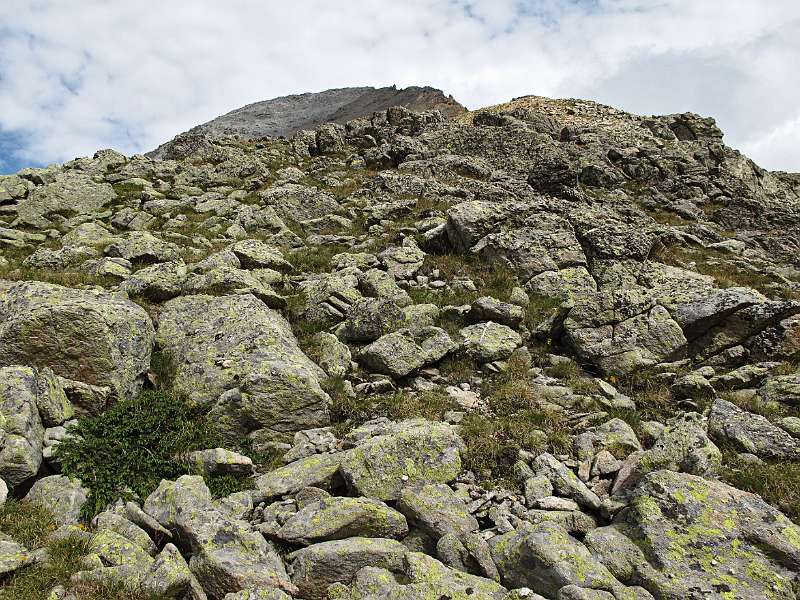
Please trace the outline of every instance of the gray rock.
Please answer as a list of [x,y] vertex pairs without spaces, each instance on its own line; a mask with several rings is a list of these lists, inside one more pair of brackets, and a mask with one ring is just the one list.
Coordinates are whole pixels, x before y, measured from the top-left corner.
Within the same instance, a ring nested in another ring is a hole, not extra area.
[[109,386],[118,397],[133,397],[141,388],[145,372],[149,368],[154,336],[153,326],[149,317],[143,309],[121,295],[95,291],[80,290],[39,282],[22,282],[0,289],[0,365],[24,364],[41,368],[48,367],[59,376],[97,386]]
[[104,251],[108,257],[125,259],[135,264],[146,265],[160,262],[173,261],[179,259],[179,249],[175,244],[163,241],[147,231],[131,231],[107,246]]
[[81,510],[87,499],[88,493],[79,480],[59,475],[54,475],[40,478],[31,488],[25,497],[25,501],[38,504],[48,508],[59,525],[78,524],[80,517]]
[[189,392],[196,401],[213,404],[212,415],[226,432],[245,434],[257,429],[279,438],[296,431],[328,424],[327,397],[318,384],[324,376],[322,370],[303,354],[286,320],[251,295],[221,297],[195,296],[177,298],[165,304],[160,317],[157,339],[159,346],[171,355],[177,366],[174,385]]
[[182,291],[188,276],[187,268],[183,261],[171,261],[164,263],[160,263],[138,270],[121,284],[119,289],[131,296],[144,298],[152,302],[163,302],[178,296]]
[[376,269],[369,269],[359,277],[359,286],[362,292],[365,296],[389,300],[393,302],[399,307],[403,308],[412,305],[413,301],[407,292],[398,286],[392,273]]
[[624,462],[614,482],[611,494],[619,494],[635,485],[647,473],[662,469],[706,476],[715,475],[721,463],[721,452],[707,436],[701,416],[696,413],[688,413],[668,421],[667,427],[649,450],[633,453]]
[[106,183],[97,183],[88,175],[68,171],[59,174],[43,185],[33,188],[26,198],[19,201],[17,208],[18,222],[42,229],[53,226],[55,216],[66,209],[72,216],[87,215],[95,216],[116,197],[112,186]]
[[243,476],[253,474],[254,466],[250,458],[239,453],[221,448],[192,451],[181,457],[182,461],[189,466],[191,472],[205,476],[232,475]]
[[758,600],[772,598],[791,599],[793,595],[790,582],[800,566],[797,541],[800,537],[800,529],[758,496],[737,490],[721,482],[665,470],[649,473],[633,491],[630,507],[612,525],[596,529],[588,534],[585,542],[595,556],[620,580],[646,588],[657,598],[712,597],[720,593],[719,582],[724,581],[725,589],[732,597]]
[[290,554],[292,582],[299,588],[300,596],[312,600],[321,600],[325,598],[328,586],[337,582],[349,584],[359,570],[365,567],[376,567],[399,573],[403,570],[403,560],[408,550],[401,543],[391,539],[363,538],[354,537],[348,539],[324,542],[302,549]]
[[528,587],[541,591],[546,597],[554,597],[562,587],[572,585],[588,589],[610,591],[617,597],[624,592],[624,587],[603,564],[594,559],[587,548],[569,535],[565,529],[553,523],[543,523],[536,525],[524,525],[516,530],[489,540],[493,556],[504,584],[511,588]]
[[800,406],[800,374],[777,376],[771,377],[765,381],[764,385],[760,388],[759,393],[765,401],[771,401],[778,402],[792,406]]
[[36,370],[28,367],[0,367],[0,476],[13,488],[35,476],[42,462],[44,431],[37,405],[39,390]]
[[249,239],[240,241],[233,245],[230,250],[238,259],[240,264],[243,269],[271,269],[283,273],[288,273],[293,270],[293,266],[283,256],[282,252],[278,249],[258,240]]
[[30,564],[33,560],[33,556],[31,552],[23,546],[7,537],[5,534],[0,533],[0,576],[6,576]]
[[350,369],[352,360],[352,356],[349,347],[345,344],[339,341],[335,335],[324,332],[320,332],[313,337],[313,341],[317,349],[319,356],[319,365],[330,377],[343,377]]
[[709,434],[715,439],[722,443],[730,443],[740,451],[751,453],[761,458],[770,458],[788,460],[800,460],[800,442],[778,426],[774,425],[765,417],[742,410],[734,404],[722,399],[716,399],[712,406],[708,424]]
[[179,599],[184,597],[191,585],[192,575],[188,565],[176,547],[172,544],[167,544],[155,559],[142,579],[141,588],[154,597],[171,599],[172,598]]
[[356,498],[330,497],[308,504],[287,520],[276,534],[278,538],[289,542],[308,545],[320,542],[352,537],[373,538],[402,538],[409,532],[405,517],[382,502],[367,498]]
[[294,493],[306,487],[327,487],[338,472],[340,464],[346,457],[348,453],[339,453],[335,454],[319,454],[298,460],[258,477],[255,482],[258,490],[268,498]]
[[[397,423],[390,430],[358,442],[356,447],[346,453],[340,467],[340,472],[351,491],[356,494],[388,501],[398,499],[404,486],[420,483],[446,483],[453,480],[460,473],[461,467],[460,453],[463,443],[453,427],[447,424],[422,420],[410,420]],[[358,429],[353,434],[358,435]]]
[[402,488],[397,504],[397,509],[405,515],[411,524],[424,532],[434,541],[448,534],[454,534],[460,538],[478,530],[478,523],[474,516],[470,513],[466,505],[449,486],[442,484],[420,484]]
[[388,375],[394,378],[404,377],[424,366],[437,362],[457,347],[445,331],[436,327],[426,327],[418,329],[403,329],[383,336],[363,349],[357,358],[370,371]]
[[145,550],[150,556],[154,556],[157,552],[157,548],[147,532],[129,520],[122,516],[108,511],[100,513],[93,518],[92,525],[96,530],[102,529],[109,530],[118,534]]
[[403,313],[397,305],[391,300],[368,298],[364,298],[355,302],[349,309],[341,331],[342,340],[356,342],[371,342],[402,327],[404,323]]
[[594,510],[600,509],[601,503],[600,498],[585,485],[574,473],[561,462],[549,453],[543,453],[534,460],[532,465],[535,472],[539,475],[546,476],[551,483],[555,492],[560,495],[571,498],[581,505]]
[[515,328],[521,323],[524,315],[522,308],[512,303],[506,303],[489,296],[485,296],[479,298],[472,303],[470,311],[466,317],[473,322],[480,322],[489,321]]
[[459,331],[460,340],[464,348],[469,355],[479,362],[484,363],[500,360],[504,360],[510,357],[514,350],[522,344],[521,336],[510,327],[492,322],[486,322],[473,325],[464,328]]

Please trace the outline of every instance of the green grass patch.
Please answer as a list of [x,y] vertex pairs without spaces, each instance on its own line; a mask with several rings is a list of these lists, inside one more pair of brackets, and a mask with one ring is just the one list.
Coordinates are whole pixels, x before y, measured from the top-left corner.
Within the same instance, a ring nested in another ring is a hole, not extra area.
[[0,530],[29,549],[35,549],[45,546],[48,536],[59,527],[52,514],[47,508],[35,503],[28,502],[12,499],[8,499],[0,509]]
[[770,461],[763,465],[755,466],[748,462],[741,460],[734,451],[723,449],[723,468],[721,474],[723,480],[729,484],[739,489],[760,495],[763,499],[779,509],[796,523],[800,525],[800,462],[780,461]]
[[[63,442],[57,447],[56,454],[65,475],[79,478],[90,490],[89,500],[84,507],[84,516],[89,517],[103,510],[105,506],[120,497],[124,499],[146,498],[157,486],[161,479],[173,479],[187,472],[187,466],[180,461],[180,455],[188,451],[226,446],[226,442],[208,417],[206,409],[191,403],[181,395],[160,391],[147,391],[133,399],[121,401],[99,416],[81,419],[70,431],[77,436]],[[231,482],[226,480],[218,487],[214,477],[206,477],[206,483],[220,494],[231,489]]]

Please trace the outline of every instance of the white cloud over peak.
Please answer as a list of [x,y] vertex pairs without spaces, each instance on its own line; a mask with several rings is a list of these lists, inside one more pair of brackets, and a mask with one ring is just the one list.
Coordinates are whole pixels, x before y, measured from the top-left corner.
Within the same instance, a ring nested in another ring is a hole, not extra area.
[[766,168],[800,170],[800,82],[795,73],[800,53],[800,4],[793,0],[412,0],[396,3],[374,0],[298,0],[288,3],[265,0],[137,0],[5,0],[0,7],[0,160],[9,165],[60,161],[110,146],[131,153],[149,150],[183,130],[245,104],[282,95],[356,85],[430,85],[441,88],[471,108],[502,102],[527,93],[591,98],[643,114],[692,111],[717,117],[730,145],[740,148]]

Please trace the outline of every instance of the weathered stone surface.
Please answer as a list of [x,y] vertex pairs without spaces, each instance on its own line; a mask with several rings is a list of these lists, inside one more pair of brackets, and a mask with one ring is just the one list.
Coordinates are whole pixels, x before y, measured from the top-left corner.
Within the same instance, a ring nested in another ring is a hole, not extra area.
[[418,329],[404,329],[383,336],[363,349],[359,355],[359,361],[364,364],[366,368],[374,372],[389,375],[395,378],[405,377],[423,366],[437,362],[457,347],[445,331],[436,327],[425,327]]
[[732,444],[740,451],[750,453],[763,458],[770,458],[788,460],[800,460],[800,441],[793,437],[778,426],[774,425],[765,417],[742,410],[734,404],[722,399],[717,399],[712,406],[708,426],[710,435],[715,439]]
[[224,475],[237,475],[241,476],[252,474],[254,467],[252,460],[247,456],[222,448],[192,451],[181,457],[193,473],[207,476]]
[[647,473],[661,469],[706,476],[712,476],[718,471],[721,461],[721,452],[707,436],[701,416],[696,413],[689,413],[669,420],[666,428],[650,449],[632,454],[626,459],[616,477],[612,490],[614,494],[620,493],[636,484]]
[[39,228],[52,227],[54,215],[94,215],[98,213],[117,196],[111,185],[105,183],[97,183],[87,175],[75,172],[64,172],[55,176],[52,181],[34,188],[25,199],[18,202],[17,215],[20,223]]
[[192,574],[187,563],[176,547],[172,544],[166,544],[142,578],[141,583],[142,588],[153,597],[176,598],[183,598],[191,586]]
[[757,600],[794,598],[790,582],[800,567],[800,529],[758,496],[737,490],[721,482],[665,470],[649,473],[633,491],[631,505],[613,525],[594,530],[587,535],[586,543],[597,558],[621,581],[645,587],[657,598],[711,597],[718,595]]
[[191,555],[188,567],[211,599],[221,599],[228,593],[251,587],[276,587],[291,592],[295,589],[288,580],[282,561],[268,542],[246,522],[233,518],[217,509],[212,501],[211,495],[200,476],[183,476],[174,482],[162,481],[158,488],[145,502],[144,510],[172,532],[181,542],[189,547]]
[[349,309],[342,329],[341,336],[343,340],[355,342],[371,342],[402,327],[404,323],[403,314],[399,307],[392,300],[369,298],[365,298],[355,302]]
[[147,231],[131,231],[105,248],[104,252],[108,257],[125,259],[133,263],[143,265],[176,260],[180,257],[177,245],[164,241]]
[[398,510],[404,514],[412,525],[422,530],[434,540],[448,534],[454,534],[461,537],[478,530],[478,523],[474,516],[469,512],[465,503],[447,485],[430,483],[407,486],[401,491],[397,506]]
[[24,364],[40,368],[49,367],[59,376],[98,386],[108,386],[120,397],[128,397],[136,394],[141,388],[144,374],[149,367],[154,335],[153,326],[147,313],[140,307],[119,294],[73,289],[40,282],[23,282],[0,288],[0,365]]
[[365,567],[374,567],[386,569],[393,572],[400,572],[403,568],[403,560],[408,550],[400,543],[392,539],[362,538],[355,537],[348,539],[324,542],[302,549],[290,554],[292,582],[299,588],[300,596],[313,600],[325,599],[328,586],[337,582],[349,584],[358,571]]
[[26,566],[32,562],[33,556],[31,552],[23,546],[7,537],[5,534],[0,533],[0,576],[4,576],[13,573],[21,568]]
[[330,377],[339,377],[343,376],[350,370],[352,359],[351,351],[347,345],[339,341],[335,335],[323,332],[314,335],[313,341],[318,350],[319,356],[319,365]]
[[157,551],[156,546],[148,534],[141,528],[126,518],[115,513],[106,511],[98,514],[92,520],[92,526],[98,530],[103,529],[112,531],[122,536],[131,542],[139,546],[151,556],[155,555]]
[[375,538],[401,538],[408,533],[408,526],[404,516],[380,501],[367,498],[356,498],[332,497],[323,499],[305,506],[287,521],[276,534],[278,538],[289,542],[308,545],[320,542],[352,537]]
[[339,470],[339,466],[348,453],[337,453],[335,454],[319,454],[301,459],[262,475],[256,479],[256,485],[259,491],[269,498],[294,493],[306,487],[327,487]]
[[448,598],[454,600],[506,600],[507,590],[492,580],[464,573],[447,567],[435,559],[421,553],[409,552],[404,559],[403,573],[395,574],[385,568],[365,567],[356,574],[351,588],[338,598],[349,598],[353,600],[364,598],[378,598],[414,600],[423,600],[431,598]]
[[39,479],[31,488],[25,497],[25,501],[38,504],[44,506],[52,513],[54,518],[59,525],[68,525],[78,523],[82,507],[87,501],[88,491],[84,488],[79,480],[59,475],[53,475]]
[[156,264],[139,270],[129,277],[121,284],[119,289],[134,297],[141,297],[153,302],[163,302],[180,295],[188,277],[187,266],[181,261],[168,261],[170,262]]
[[522,342],[520,335],[508,326],[492,322],[485,322],[463,328],[459,332],[460,341],[467,353],[479,362],[484,363],[507,359]]
[[328,424],[327,397],[318,384],[324,373],[300,349],[290,327],[284,318],[250,295],[220,297],[194,296],[177,298],[165,304],[160,318],[157,339],[158,345],[172,357],[176,364],[175,385],[190,392],[197,401],[214,404],[212,412],[220,425],[229,432],[246,433],[255,430],[266,430],[277,437],[299,430]]
[[0,367],[0,476],[13,488],[36,475],[42,462],[44,429],[37,406],[39,393],[39,388],[36,370],[28,367]]
[[800,405],[800,374],[793,374],[795,375],[778,376],[768,378],[758,392],[764,400],[778,402],[792,406],[796,406]]
[[522,308],[514,304],[503,302],[490,296],[485,296],[479,298],[473,302],[467,317],[474,322],[491,321],[514,328],[520,324],[524,315]]
[[285,260],[281,251],[258,240],[247,239],[236,243],[230,249],[233,254],[238,258],[240,264],[243,269],[259,269],[263,268],[270,269],[283,273],[287,273],[293,271],[293,266],[289,262]]
[[[356,447],[346,453],[340,467],[341,474],[350,489],[356,494],[384,500],[396,500],[404,486],[419,483],[446,483],[453,480],[461,470],[460,448],[464,445],[453,427],[448,424],[419,420],[397,422],[390,430],[357,442]],[[353,434],[358,435],[358,429]]]
[[489,540],[493,556],[504,584],[509,588],[526,587],[538,590],[549,597],[554,597],[563,586],[573,585],[583,588],[613,592],[616,598],[625,588],[603,564],[594,559],[588,549],[570,535],[560,526],[546,522],[536,525],[525,525],[520,529]]

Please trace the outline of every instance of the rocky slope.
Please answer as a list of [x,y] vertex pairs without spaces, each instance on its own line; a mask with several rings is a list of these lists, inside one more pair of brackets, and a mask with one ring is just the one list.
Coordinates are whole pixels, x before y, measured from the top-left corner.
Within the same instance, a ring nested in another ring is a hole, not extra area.
[[326,123],[344,124],[351,120],[368,116],[394,106],[401,106],[413,111],[437,110],[450,118],[467,110],[452,98],[435,88],[412,86],[401,89],[392,86],[383,88],[359,87],[332,89],[317,93],[309,93],[287,96],[250,104],[195,127],[148,154],[151,158],[164,158],[179,145],[185,135],[206,135],[210,136],[237,135],[245,139],[268,137],[289,137],[302,130],[313,129]]
[[713,120],[692,114],[642,117],[586,101],[528,97],[448,119],[439,112],[392,107],[361,118],[299,130],[288,139],[256,139],[196,131],[161,149],[162,160],[104,150],[89,158],[0,178],[0,488],[6,504],[0,513],[0,598],[371,599],[795,599],[800,566],[800,177],[765,171],[726,145]]

